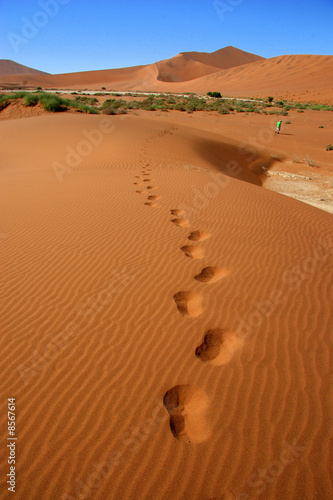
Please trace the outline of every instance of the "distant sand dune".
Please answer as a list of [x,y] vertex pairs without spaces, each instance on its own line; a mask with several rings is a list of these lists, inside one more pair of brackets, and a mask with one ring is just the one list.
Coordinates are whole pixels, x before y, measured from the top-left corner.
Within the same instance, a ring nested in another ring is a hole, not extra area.
[[195,52],[184,52],[170,59],[147,65],[116,69],[91,71],[53,75],[35,75],[5,74],[5,65],[2,72],[0,63],[0,84],[4,86],[53,88],[102,90],[103,86],[109,91],[193,92],[205,94],[210,91],[219,91],[225,96],[246,97],[260,97],[265,98],[269,95],[295,101],[308,101],[333,103],[332,87],[330,83],[333,79],[333,56],[309,55],[285,55],[267,59],[240,50],[233,47],[227,47],[211,54]]

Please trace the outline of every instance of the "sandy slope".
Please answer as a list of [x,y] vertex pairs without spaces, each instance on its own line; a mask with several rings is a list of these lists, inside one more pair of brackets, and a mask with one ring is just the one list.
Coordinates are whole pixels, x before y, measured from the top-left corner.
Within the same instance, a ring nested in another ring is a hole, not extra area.
[[212,53],[200,52],[183,52],[172,58],[167,60],[156,62],[159,72],[157,79],[166,82],[174,82],[189,81],[215,73],[222,69],[226,69],[250,63],[264,59],[259,56],[243,51],[231,46],[229,46]]
[[0,75],[26,75],[26,74],[30,75],[32,74],[47,75],[47,73],[19,64],[11,60],[5,59],[0,59]]
[[[0,249],[3,268],[2,336],[1,341],[2,399],[16,397],[19,447],[17,499],[208,499],[332,499],[333,486],[330,472],[333,393],[330,371],[333,246],[332,215],[261,188],[261,179],[238,151],[234,142],[211,128],[203,131],[173,119],[150,119],[142,116],[110,117],[63,114],[0,122],[4,148],[1,173],[4,215]],[[268,153],[260,152],[257,159],[268,165],[271,160]],[[1,433],[6,436],[5,419],[1,419]],[[212,157],[214,139],[219,144]],[[2,461],[7,450],[0,448]]]
[[313,100],[317,102],[333,102],[333,89],[332,85],[333,77],[333,56],[305,55],[286,55],[252,63],[222,71],[196,80],[190,88],[195,92],[206,92],[213,88],[221,91],[224,95],[247,96],[265,96],[269,95],[285,97],[297,101],[306,101]]
[[201,52],[186,52],[182,53],[193,60],[200,62],[204,64],[213,66],[217,68],[224,69],[234,67],[265,59],[260,56],[238,49],[232,46],[228,46],[211,53]]
[[[0,76],[0,84],[6,86],[19,85],[37,87],[80,89],[100,89],[104,87],[109,90],[130,91],[187,92],[206,93],[210,91],[220,91],[224,96],[248,97],[256,96],[265,98],[269,95],[299,101],[309,101],[333,103],[333,56],[307,55],[289,55],[255,61],[258,56],[240,51],[231,47],[231,53],[225,52],[217,58],[216,53],[204,55],[200,53],[184,53],[167,60],[144,66],[111,70],[95,71],[55,75]],[[252,56],[249,63],[245,63]],[[230,68],[221,70],[221,67]],[[244,60],[244,64],[239,65]]]

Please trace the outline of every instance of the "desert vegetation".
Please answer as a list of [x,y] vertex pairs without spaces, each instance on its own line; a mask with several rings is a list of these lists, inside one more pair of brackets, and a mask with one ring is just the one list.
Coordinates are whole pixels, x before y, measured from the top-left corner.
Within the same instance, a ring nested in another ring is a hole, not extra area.
[[[0,111],[8,106],[12,102],[16,100],[20,100],[24,106],[35,106],[39,103],[46,111],[53,112],[61,112],[73,108],[80,112],[95,114],[100,112],[96,107],[87,105],[83,97],[75,98],[74,100],[61,98],[58,95],[41,92],[31,93],[23,91],[19,91],[12,94],[0,94]],[[98,103],[97,99],[93,100]]]
[[[220,92],[210,92],[208,97],[196,95],[191,93],[181,95],[177,94],[162,94],[158,95],[152,94],[144,97],[139,93],[129,93],[125,94],[113,93],[111,98],[107,99],[101,105],[97,97],[106,95],[98,93],[91,96],[71,92],[76,97],[71,99],[61,97],[57,94],[52,94],[40,91],[34,92],[19,91],[11,94],[0,94],[0,111],[4,109],[15,100],[20,100],[24,106],[35,106],[39,104],[46,110],[50,112],[59,112],[71,109],[85,113],[96,114],[101,112],[108,115],[125,114],[132,110],[139,110],[167,112],[173,110],[190,113],[201,111],[214,112],[224,115],[232,113],[253,113],[271,115],[287,116],[290,110],[301,112],[305,110],[328,111],[333,111],[333,106],[314,103],[303,103],[280,100],[276,101],[270,96],[265,100],[227,98],[219,97]],[[126,100],[126,97],[137,97],[137,100]]]

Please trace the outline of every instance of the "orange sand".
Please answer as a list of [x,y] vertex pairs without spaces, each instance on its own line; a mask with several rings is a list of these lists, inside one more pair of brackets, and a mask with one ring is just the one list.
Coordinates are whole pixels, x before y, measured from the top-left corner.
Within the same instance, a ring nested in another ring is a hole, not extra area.
[[185,92],[206,93],[210,91],[220,91],[224,96],[247,97],[260,97],[265,98],[269,95],[280,98],[306,102],[310,101],[333,104],[333,56],[307,55],[287,55],[266,59],[243,51],[233,47],[227,47],[213,53],[184,52],[170,59],[147,65],[126,68],[52,75],[5,75],[0,66],[0,85],[10,88],[13,86],[70,89],[85,89],[100,90],[104,86],[107,90],[132,91]]
[[[3,145],[1,174],[3,218],[0,239],[2,278],[1,392],[4,411],[6,398],[16,397],[18,450],[16,499],[180,499],[332,499],[333,487],[330,467],[332,456],[332,379],[330,364],[332,319],[333,215],[263,188],[265,168],[277,165],[270,152],[280,150],[284,160],[296,151],[289,136],[275,137],[250,160],[250,149],[237,149],[251,131],[258,134],[264,125],[261,117],[198,118],[178,113],[154,115],[145,113],[113,117],[68,114],[48,115],[0,122],[0,133]],[[294,140],[308,126],[295,116]],[[7,453],[4,444],[0,450],[2,464],[7,473]],[[11,497],[1,475],[1,499]],[[7,424],[1,418],[1,434],[7,437]],[[197,355],[213,346],[208,358]],[[297,140],[301,152],[306,142]],[[313,152],[323,149],[310,143]]]

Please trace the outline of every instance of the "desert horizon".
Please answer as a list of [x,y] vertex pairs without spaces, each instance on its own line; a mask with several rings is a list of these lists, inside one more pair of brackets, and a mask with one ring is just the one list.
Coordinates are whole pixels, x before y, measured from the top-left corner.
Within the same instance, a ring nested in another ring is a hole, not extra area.
[[[264,98],[271,94],[276,98],[332,104],[332,86],[329,82],[333,79],[333,56],[313,55],[284,55],[267,59],[244,51],[234,47],[229,46],[211,53],[183,52],[170,59],[151,64],[124,68],[99,70],[62,74],[39,74],[40,71],[27,68],[12,61],[0,60],[0,85],[4,90],[21,88],[51,88],[73,90],[102,90],[108,86],[110,91],[138,91],[182,93],[190,92],[205,94],[210,91],[220,91],[224,96]],[[22,73],[22,71],[31,71],[31,73]]]

